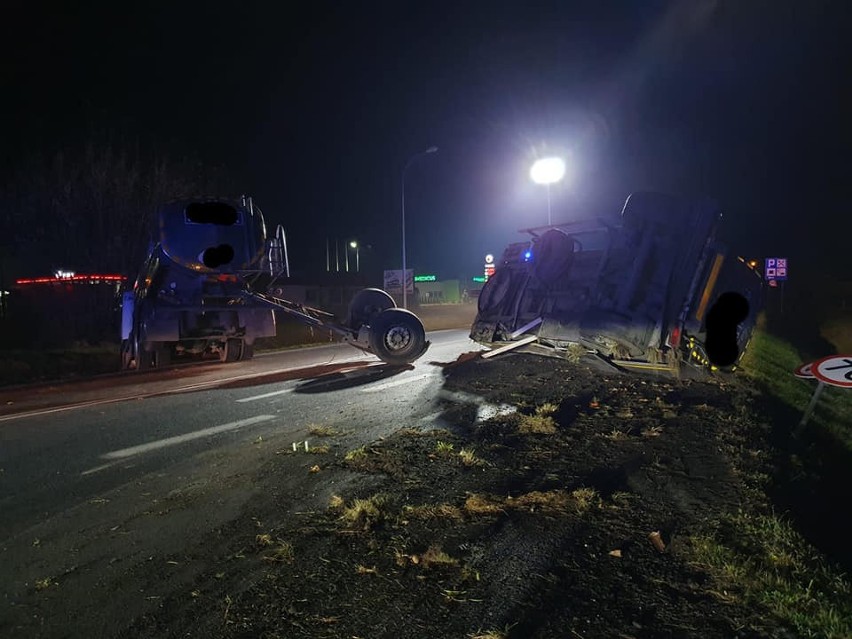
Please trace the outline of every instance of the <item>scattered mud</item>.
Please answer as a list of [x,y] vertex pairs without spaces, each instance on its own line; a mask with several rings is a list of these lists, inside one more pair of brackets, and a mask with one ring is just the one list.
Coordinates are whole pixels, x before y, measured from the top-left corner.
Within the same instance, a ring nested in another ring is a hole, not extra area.
[[[682,382],[618,375],[604,377],[574,365],[550,361],[544,369],[536,356],[516,355],[490,361],[470,360],[446,368],[445,396],[471,400],[446,402],[452,428],[427,431],[407,429],[334,460],[340,470],[355,470],[371,480],[360,489],[336,496],[311,516],[279,523],[258,543],[256,531],[234,530],[235,544],[245,550],[245,578],[222,583],[215,578],[222,565],[213,566],[197,588],[205,597],[176,596],[157,614],[137,621],[126,636],[295,637],[469,637],[495,630],[509,637],[740,637],[784,636],[784,628],[763,611],[739,605],[717,590],[707,572],[689,560],[690,536],[707,531],[721,515],[743,509],[768,509],[759,484],[769,458],[757,445],[766,435],[766,428],[749,417],[749,395],[718,382]],[[482,405],[517,407],[481,420]]]

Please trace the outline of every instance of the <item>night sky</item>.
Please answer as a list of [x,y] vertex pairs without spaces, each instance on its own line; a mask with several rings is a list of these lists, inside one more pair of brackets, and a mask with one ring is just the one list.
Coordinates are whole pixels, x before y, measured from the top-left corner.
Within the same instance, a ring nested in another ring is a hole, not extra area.
[[740,255],[790,257],[791,276],[802,263],[852,276],[852,217],[850,203],[852,90],[847,3],[812,0],[627,1],[565,2],[225,3],[70,3],[4,2],[0,69],[4,96],[0,109],[6,164],[33,147],[49,147],[80,136],[90,125],[124,127],[176,154],[190,153],[213,165],[224,165],[244,192],[253,195],[271,223],[282,223],[289,234],[292,263],[301,270],[325,269],[325,238],[356,239],[374,248],[360,254],[365,267],[400,267],[400,181],[406,159],[434,144],[441,150],[412,164],[406,179],[408,263],[420,273],[468,277],[481,271],[482,257],[519,238],[517,230],[547,222],[546,190],[527,178],[534,156],[556,152],[568,157],[568,179],[552,189],[554,221],[618,212],[629,192],[648,189],[715,196],[725,214],[727,238]]

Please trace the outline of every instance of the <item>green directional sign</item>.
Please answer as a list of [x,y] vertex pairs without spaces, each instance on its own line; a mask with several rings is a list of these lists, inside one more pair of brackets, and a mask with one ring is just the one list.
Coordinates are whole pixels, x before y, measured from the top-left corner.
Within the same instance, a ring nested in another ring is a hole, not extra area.
[[414,280],[416,282],[432,282],[437,280],[436,275],[415,275]]
[[483,283],[486,281],[486,277],[482,276],[476,276],[472,278],[473,281],[479,283]]

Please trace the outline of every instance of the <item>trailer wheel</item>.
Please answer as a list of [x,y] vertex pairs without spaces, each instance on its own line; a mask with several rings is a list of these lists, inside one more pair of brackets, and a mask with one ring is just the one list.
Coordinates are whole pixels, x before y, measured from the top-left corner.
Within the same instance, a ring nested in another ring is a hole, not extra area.
[[362,325],[369,324],[374,317],[385,310],[396,307],[394,300],[388,293],[380,289],[374,288],[368,288],[362,290],[355,294],[349,305],[347,319],[345,325],[357,331]]
[[133,342],[129,339],[124,339],[121,344],[121,370],[129,370],[135,367],[135,360],[133,350]]
[[424,327],[418,317],[409,311],[398,308],[389,308],[378,314],[371,323],[369,337],[372,352],[384,362],[397,365],[410,363],[420,357],[427,347]]
[[154,367],[154,352],[146,350],[140,345],[137,345],[136,354],[136,370],[142,371],[144,370],[148,370]]
[[157,342],[153,350],[154,364],[155,368],[163,368],[169,366],[171,363],[171,358],[172,352],[170,346],[161,342]]
[[248,360],[253,358],[254,354],[254,344],[250,345],[243,341],[241,360]]
[[220,351],[220,361],[225,362],[235,362],[242,358],[243,350],[243,340],[235,338],[228,338]]

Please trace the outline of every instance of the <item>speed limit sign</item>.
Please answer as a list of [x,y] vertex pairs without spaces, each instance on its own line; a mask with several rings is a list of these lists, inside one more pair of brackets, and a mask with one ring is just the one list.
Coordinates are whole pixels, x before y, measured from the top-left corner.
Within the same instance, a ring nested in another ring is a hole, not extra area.
[[852,388],[852,355],[836,355],[823,358],[813,363],[811,367],[811,371],[816,379],[824,383],[834,386],[846,388]]
[[813,363],[810,363],[801,365],[794,370],[794,376],[804,379],[812,379],[815,377],[812,370]]
[[844,388],[852,388],[852,355],[832,355],[799,367],[793,373],[798,377],[805,378],[814,377],[818,382],[817,387],[814,392],[795,433],[801,430],[807,423],[825,386],[829,385]]

